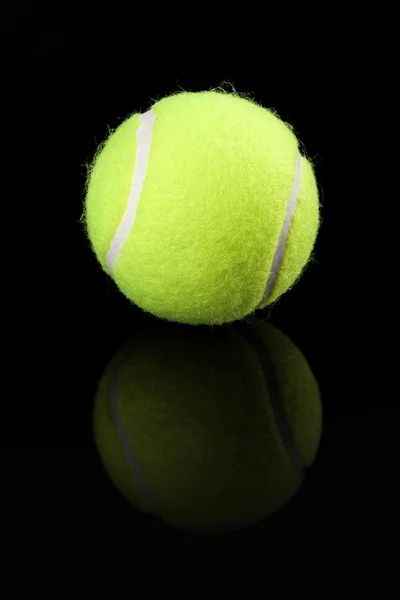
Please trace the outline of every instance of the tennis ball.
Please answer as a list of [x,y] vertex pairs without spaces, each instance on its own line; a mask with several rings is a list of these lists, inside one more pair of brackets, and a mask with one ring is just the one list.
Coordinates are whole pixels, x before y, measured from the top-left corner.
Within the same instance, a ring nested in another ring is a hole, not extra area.
[[316,238],[319,220],[318,192],[312,166],[300,153],[298,142],[291,128],[269,111],[253,102],[236,95],[211,91],[196,93],[181,93],[164,98],[143,114],[135,114],[123,122],[100,148],[89,171],[85,208],[85,220],[87,233],[99,262],[125,295],[144,310],[167,320],[190,324],[220,324],[237,320],[274,301],[294,284],[308,261]]
[[139,333],[121,348],[107,366],[98,387],[94,412],[94,431],[97,448],[108,475],[123,495],[139,510],[158,516],[166,523],[181,529],[208,532],[234,530],[267,518],[285,505],[302,484],[307,466],[311,465],[318,449],[321,430],[321,406],[318,385],[304,356],[284,334],[270,325],[251,324],[239,329],[205,331],[201,328],[192,331],[161,327]]

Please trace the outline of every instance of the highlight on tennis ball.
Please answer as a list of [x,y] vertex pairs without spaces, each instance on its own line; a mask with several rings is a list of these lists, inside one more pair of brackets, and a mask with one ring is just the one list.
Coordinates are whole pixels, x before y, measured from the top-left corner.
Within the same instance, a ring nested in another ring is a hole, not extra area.
[[250,324],[212,330],[201,328],[189,329],[161,323],[136,335],[122,346],[108,364],[98,386],[94,409],[94,436],[99,455],[109,478],[136,510],[154,515],[172,527],[195,532],[223,532],[235,530],[263,521],[284,507],[298,491],[318,451],[322,425],[322,411],[318,384],[304,356],[286,335],[269,324]]
[[240,95],[218,91],[182,92],[163,98],[142,114],[134,114],[125,120],[98,149],[88,171],[84,216],[86,231],[99,263],[129,300],[161,319],[189,324],[221,324],[238,320],[275,301],[298,280],[312,254],[319,225],[319,202],[317,185],[312,164],[301,152],[294,131],[273,112]]

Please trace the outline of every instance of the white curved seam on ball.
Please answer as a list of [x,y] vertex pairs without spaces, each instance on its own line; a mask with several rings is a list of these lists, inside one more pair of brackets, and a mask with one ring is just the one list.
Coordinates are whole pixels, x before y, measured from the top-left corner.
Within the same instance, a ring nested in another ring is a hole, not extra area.
[[153,511],[153,504],[141,470],[139,462],[128,439],[128,435],[124,426],[120,412],[118,408],[118,394],[119,388],[118,384],[121,369],[121,365],[120,365],[112,382],[111,397],[111,410],[113,421],[114,421],[118,438],[125,456],[128,462],[138,489],[139,496],[142,504],[142,510],[149,513]]
[[132,184],[125,211],[113,238],[106,256],[106,263],[110,273],[113,274],[113,268],[130,233],[134,224],[136,213],[146,176],[151,144],[153,128],[156,116],[153,110],[151,109],[139,116],[139,125],[136,132],[137,144],[135,166],[132,178]]
[[285,219],[280,234],[277,246],[273,260],[270,273],[262,299],[259,304],[260,307],[267,299],[270,295],[275,285],[284,256],[287,241],[289,234],[291,223],[296,209],[298,197],[300,192],[302,173],[302,157],[300,153],[298,153],[296,163],[294,180],[290,196],[287,205]]

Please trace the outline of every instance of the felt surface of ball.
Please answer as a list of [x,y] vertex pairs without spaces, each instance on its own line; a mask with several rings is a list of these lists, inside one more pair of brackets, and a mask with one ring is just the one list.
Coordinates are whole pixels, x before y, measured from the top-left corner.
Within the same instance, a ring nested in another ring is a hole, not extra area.
[[271,112],[251,101],[232,94],[211,91],[194,93],[179,93],[158,101],[145,113],[132,115],[119,126],[99,149],[89,170],[85,208],[85,222],[88,236],[99,262],[125,295],[144,310],[167,320],[191,324],[220,324],[237,320],[273,302],[295,283],[310,258],[319,226],[319,206],[317,185],[311,163],[300,153],[298,142],[290,127]]
[[195,337],[182,329],[168,333],[164,329],[147,330],[127,342],[108,364],[99,385],[95,401],[94,426],[96,444],[107,473],[123,495],[139,510],[159,517],[171,526],[194,531],[230,531],[263,520],[284,506],[295,494],[303,482],[306,467],[312,463],[316,455],[321,434],[322,416],[318,385],[304,356],[284,334],[269,324],[247,326],[244,330],[196,331]]

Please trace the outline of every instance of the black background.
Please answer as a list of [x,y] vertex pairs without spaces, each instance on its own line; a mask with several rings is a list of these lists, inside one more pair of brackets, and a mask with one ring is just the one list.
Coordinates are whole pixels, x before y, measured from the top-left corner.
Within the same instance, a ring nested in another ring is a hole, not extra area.
[[270,521],[234,536],[267,536],[270,528],[365,524],[381,527],[395,523],[397,510],[398,444],[397,208],[399,193],[396,141],[395,46],[390,30],[394,15],[364,11],[362,15],[325,8],[272,8],[267,4],[226,10],[206,5],[147,9],[131,3],[75,10],[24,3],[5,14],[2,27],[3,105],[2,275],[1,279],[3,364],[2,511],[23,513],[38,512],[49,517],[134,521],[137,533],[196,544],[197,537],[173,532],[134,512],[109,482],[95,451],[92,436],[92,401],[102,369],[121,343],[150,318],[129,303],[99,268],[79,221],[83,207],[86,166],[100,141],[130,113],[146,110],[153,101],[179,89],[198,91],[228,82],[241,92],[250,92],[259,103],[274,109],[293,126],[314,162],[322,196],[322,224],[316,247],[316,261],[294,289],[284,296],[269,314],[269,320],[289,335],[305,354],[320,384],[324,413],[324,432],[320,452],[304,488],[294,504]]

